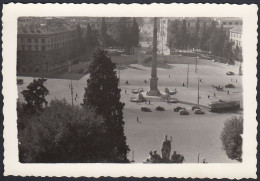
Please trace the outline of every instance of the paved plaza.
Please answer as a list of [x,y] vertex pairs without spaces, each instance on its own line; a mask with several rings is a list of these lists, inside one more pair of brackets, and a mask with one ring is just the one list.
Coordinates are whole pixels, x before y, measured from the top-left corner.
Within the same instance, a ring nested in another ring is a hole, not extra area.
[[[149,154],[149,151],[156,150],[160,153],[163,138],[165,134],[172,136],[173,140],[172,145],[172,151],[175,150],[180,154],[184,155],[186,163],[196,163],[200,152],[200,158],[206,158],[209,163],[231,162],[221,148],[220,134],[224,125],[225,120],[234,116],[238,116],[242,114],[242,110],[235,113],[212,113],[208,111],[206,107],[209,102],[221,100],[239,100],[243,109],[242,90],[242,77],[238,75],[238,66],[222,64],[206,60],[199,60],[198,73],[195,73],[195,67],[194,62],[190,62],[189,67],[188,89],[186,85],[188,64],[167,64],[167,66],[162,66],[158,65],[157,72],[158,78],[158,88],[162,93],[167,86],[171,90],[177,90],[177,94],[173,96],[181,102],[176,104],[171,104],[157,100],[151,101],[150,105],[143,103],[138,103],[130,102],[130,98],[137,96],[132,93],[132,89],[142,88],[146,91],[149,91],[149,84],[151,69],[150,67],[137,64],[125,65],[120,65],[120,75],[121,101],[125,103],[124,113],[125,129],[125,134],[127,138],[127,143],[132,151],[134,149],[134,157],[136,164],[144,161]],[[71,104],[71,92],[69,86],[72,80],[60,79],[48,79],[45,85],[51,93],[46,97],[49,102],[54,98],[61,99],[65,98]],[[74,96],[77,94],[77,99],[73,98],[76,105],[81,105],[84,93],[84,89],[87,85],[86,81],[90,75],[87,75],[79,80],[73,80]],[[197,89],[198,79],[202,80],[200,84],[200,104],[205,112],[205,115],[195,115],[191,110],[191,106],[197,103],[197,97],[198,93]],[[18,86],[18,90],[19,100],[24,101],[20,92],[32,81],[33,77],[18,77],[23,79],[25,83]],[[183,116],[172,110],[177,106],[181,106],[187,108],[191,115]],[[218,91],[212,88],[212,85],[223,86],[230,83],[234,84],[236,88],[230,89],[224,89],[224,91]],[[146,106],[152,109],[152,112],[141,112],[141,106]],[[154,109],[158,106],[162,106],[167,110],[161,112]],[[232,71],[236,74],[233,76],[228,76],[224,73],[228,71]],[[132,154],[130,151],[128,159],[132,159]],[[148,82],[144,84],[144,79]],[[184,81],[185,87],[182,86]],[[124,83],[128,80],[128,84]],[[229,95],[226,91],[229,90]],[[139,120],[137,123],[137,116]]]

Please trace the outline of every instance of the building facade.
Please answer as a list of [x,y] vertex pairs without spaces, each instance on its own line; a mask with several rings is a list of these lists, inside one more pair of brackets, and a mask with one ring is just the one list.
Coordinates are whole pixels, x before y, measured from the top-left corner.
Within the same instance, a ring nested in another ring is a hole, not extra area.
[[241,27],[238,27],[230,29],[230,33],[229,38],[230,42],[233,42],[234,44],[234,46],[239,46],[237,47],[242,48],[242,29]]
[[68,26],[52,26],[44,24],[45,25],[23,26],[18,26],[17,45],[17,72],[29,72],[50,71],[64,68],[68,63],[67,61],[73,57],[73,48],[75,45],[75,40],[77,35],[76,28],[72,28]]

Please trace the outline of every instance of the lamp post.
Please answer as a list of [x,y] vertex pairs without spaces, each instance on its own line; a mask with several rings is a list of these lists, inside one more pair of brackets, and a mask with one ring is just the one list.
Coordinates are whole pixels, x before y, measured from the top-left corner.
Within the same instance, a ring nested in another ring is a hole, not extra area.
[[188,81],[189,77],[189,65],[188,63],[187,76],[187,89],[188,87],[189,79]]
[[198,153],[198,163],[200,163],[200,154],[202,153]]
[[200,57],[196,57],[195,72],[196,73],[197,73],[197,69],[198,59]]

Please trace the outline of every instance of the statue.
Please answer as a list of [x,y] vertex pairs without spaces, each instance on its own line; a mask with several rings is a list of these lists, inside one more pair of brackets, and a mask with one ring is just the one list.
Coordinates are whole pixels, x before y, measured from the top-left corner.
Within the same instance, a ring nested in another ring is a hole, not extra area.
[[155,162],[152,163],[161,163],[161,159],[162,160],[160,155],[156,153],[158,152],[156,151],[155,149],[153,153],[153,157],[155,161]]
[[170,158],[171,148],[172,136],[170,141],[169,139],[168,141],[167,136],[167,135],[165,135],[165,139],[163,141],[162,150],[161,148],[162,155],[162,159],[165,160],[169,160]]
[[184,156],[179,154],[178,155],[176,151],[174,151],[171,157],[171,163],[183,163],[184,160]]

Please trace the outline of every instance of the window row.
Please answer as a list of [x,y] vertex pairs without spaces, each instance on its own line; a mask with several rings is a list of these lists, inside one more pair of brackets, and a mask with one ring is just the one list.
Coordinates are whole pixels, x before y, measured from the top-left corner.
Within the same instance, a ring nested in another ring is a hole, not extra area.
[[[21,38],[21,42],[23,43],[27,42],[28,43],[38,43],[40,42],[44,44],[44,43],[48,43],[50,42],[46,39],[41,38],[43,39],[32,38]],[[55,42],[64,40],[67,39],[65,40],[71,39],[75,37],[73,34],[69,34],[67,35],[60,36],[58,37],[54,37],[50,39],[51,42]]]
[[44,45],[38,46],[40,45],[26,45],[28,46],[23,45],[21,46],[23,51],[27,51],[25,50],[32,51],[46,51],[47,49],[50,50],[59,48],[68,46],[71,43],[67,42],[62,42],[64,43],[57,43],[49,45]]
[[233,33],[232,32],[230,36],[232,37],[241,38],[241,34]]
[[223,22],[223,25],[242,25],[242,22]]

